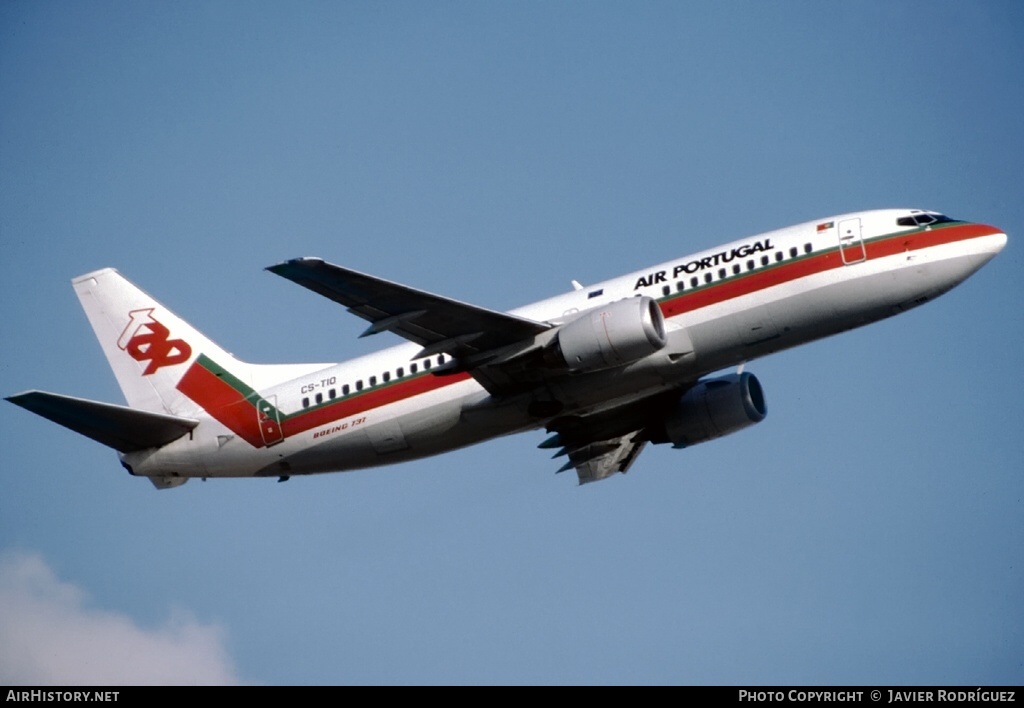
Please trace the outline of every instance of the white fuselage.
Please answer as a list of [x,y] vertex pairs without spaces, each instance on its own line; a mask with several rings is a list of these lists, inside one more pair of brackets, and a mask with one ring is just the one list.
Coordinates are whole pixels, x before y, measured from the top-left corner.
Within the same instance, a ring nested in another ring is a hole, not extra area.
[[908,210],[881,210],[836,216],[748,238],[522,307],[511,314],[558,325],[587,310],[641,294],[656,299],[664,315],[669,343],[663,349],[623,367],[551,378],[535,390],[503,397],[492,396],[467,373],[434,373],[451,361],[445,354],[414,360],[420,347],[412,343],[324,368],[257,392],[280,412],[271,436],[246,435],[229,421],[204,415],[193,433],[159,449],[121,455],[136,475],[196,477],[233,476],[280,476],[358,469],[432,455],[502,435],[546,426],[547,418],[529,414],[529,404],[539,396],[560,402],[563,414],[586,415],[687,386],[711,372],[891,316],[939,296],[968,277],[1002,249],[1007,237],[996,229],[966,222],[947,222],[926,226],[897,226],[897,219],[913,213]]

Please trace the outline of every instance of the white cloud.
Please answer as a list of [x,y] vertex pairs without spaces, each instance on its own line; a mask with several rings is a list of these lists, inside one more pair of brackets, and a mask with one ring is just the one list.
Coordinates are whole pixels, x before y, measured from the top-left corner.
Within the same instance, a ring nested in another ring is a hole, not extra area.
[[151,629],[142,628],[126,615],[87,607],[87,594],[73,584],[60,581],[39,554],[18,553],[0,556],[0,684],[43,685],[229,685],[241,683],[224,646],[225,632],[217,625],[204,625],[186,613],[176,613],[163,626]]

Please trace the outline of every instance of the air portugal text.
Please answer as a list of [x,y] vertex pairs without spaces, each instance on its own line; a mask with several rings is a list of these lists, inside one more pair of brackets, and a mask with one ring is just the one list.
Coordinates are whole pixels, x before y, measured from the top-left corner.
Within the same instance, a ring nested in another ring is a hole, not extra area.
[[[709,268],[730,262],[737,258],[744,258],[759,252],[769,251],[774,249],[770,239],[764,239],[750,244],[745,244],[727,251],[723,251],[716,254],[677,265],[673,268],[671,277],[674,279],[685,273],[690,274]],[[636,282],[634,290],[668,281],[668,270],[662,270],[640,277]]]

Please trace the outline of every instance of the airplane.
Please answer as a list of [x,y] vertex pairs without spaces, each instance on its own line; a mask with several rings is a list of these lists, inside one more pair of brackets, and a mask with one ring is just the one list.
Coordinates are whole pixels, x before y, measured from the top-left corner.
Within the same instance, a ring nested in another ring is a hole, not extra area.
[[969,277],[1003,249],[1008,237],[996,227],[953,219],[933,210],[883,209],[832,216],[753,236],[586,287],[575,281],[569,292],[508,312],[500,312],[409,287],[313,258],[296,258],[266,269],[334,301],[370,323],[361,336],[390,332],[410,342],[339,364],[258,365],[238,360],[110,267],[72,279],[74,288],[129,405],[124,406],[31,389],[7,400],[116,450],[123,466],[131,475],[147,477],[158,489],[177,487],[192,478],[267,477],[285,481],[293,476],[382,466],[434,455],[513,433],[543,429],[550,435],[537,446],[567,460],[558,472],[575,469],[580,485],[627,472],[647,443],[685,448],[728,435],[764,420],[767,410],[763,387],[744,365],[754,359],[892,316],[936,298]]

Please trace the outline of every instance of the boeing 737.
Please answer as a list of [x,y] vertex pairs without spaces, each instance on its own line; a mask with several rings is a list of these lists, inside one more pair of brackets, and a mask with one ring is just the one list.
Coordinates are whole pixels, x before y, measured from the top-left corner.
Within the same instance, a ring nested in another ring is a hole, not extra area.
[[389,331],[410,343],[337,364],[255,365],[238,360],[110,267],[73,278],[73,286],[129,404],[125,406],[33,390],[7,400],[115,449],[128,473],[149,478],[158,489],[175,487],[194,477],[271,477],[283,482],[292,476],[372,467],[434,455],[508,434],[545,428],[549,435],[539,446],[567,459],[561,471],[575,469],[581,485],[629,470],[646,444],[669,443],[681,449],[736,432],[764,419],[767,411],[761,383],[742,366],[759,357],[886,318],[928,302],[962,282],[1002,250],[1008,237],[995,227],[952,219],[936,212],[902,209],[843,214],[753,236],[584,288],[574,281],[572,291],[505,313],[419,290],[312,258],[298,258],[267,269],[332,300],[369,323],[362,337]]

